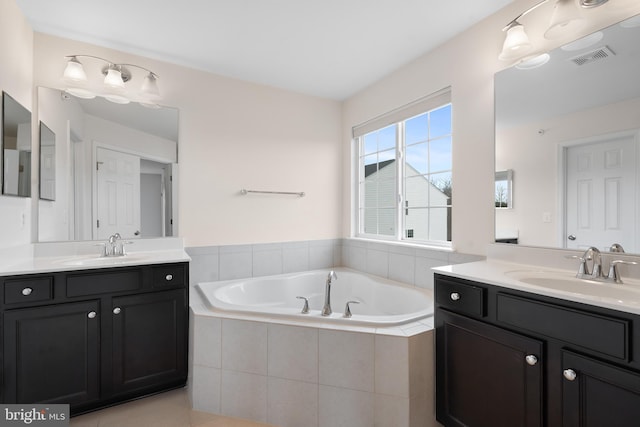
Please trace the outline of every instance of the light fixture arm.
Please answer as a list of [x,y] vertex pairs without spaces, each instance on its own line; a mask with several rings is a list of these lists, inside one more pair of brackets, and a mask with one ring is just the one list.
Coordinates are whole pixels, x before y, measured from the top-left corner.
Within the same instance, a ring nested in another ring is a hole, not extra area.
[[521,13],[508,23],[502,30],[503,32],[508,30],[514,26],[519,24],[518,20],[531,12],[536,9],[543,4],[549,1],[547,0],[542,0]]

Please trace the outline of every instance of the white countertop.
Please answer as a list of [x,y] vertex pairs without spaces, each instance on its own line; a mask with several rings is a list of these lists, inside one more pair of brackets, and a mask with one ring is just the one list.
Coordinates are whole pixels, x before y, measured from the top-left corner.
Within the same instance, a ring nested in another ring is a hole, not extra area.
[[2,256],[0,260],[0,276],[95,269],[139,265],[159,264],[177,262],[187,262],[191,259],[184,250],[181,238],[168,238],[166,239],[151,239],[137,240],[131,245],[127,246],[127,256],[100,257],[99,253],[98,242],[71,242],[38,244],[32,245],[25,250],[24,248],[16,249],[13,256]]
[[[562,299],[636,314],[640,314],[640,281],[623,277],[624,284],[607,283],[576,279],[574,271],[547,268],[535,265],[521,264],[496,260],[486,260],[477,262],[437,267],[431,269],[436,273],[493,285]],[[551,278],[550,283],[558,283],[556,287],[542,286],[524,282],[517,278],[521,276],[539,278],[552,277],[560,280],[555,281]],[[622,290],[624,295],[615,294]],[[570,286],[563,288],[563,282]],[[592,289],[598,291],[593,293]]]

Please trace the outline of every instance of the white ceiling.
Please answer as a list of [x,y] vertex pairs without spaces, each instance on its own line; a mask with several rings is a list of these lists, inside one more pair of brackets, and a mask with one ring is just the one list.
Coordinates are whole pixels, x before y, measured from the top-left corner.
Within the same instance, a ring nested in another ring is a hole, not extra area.
[[236,78],[327,98],[343,100],[396,69],[429,51],[508,4],[513,0],[215,0],[188,0],[184,1],[130,0],[93,1],[79,0],[16,0],[35,31],[77,40]]

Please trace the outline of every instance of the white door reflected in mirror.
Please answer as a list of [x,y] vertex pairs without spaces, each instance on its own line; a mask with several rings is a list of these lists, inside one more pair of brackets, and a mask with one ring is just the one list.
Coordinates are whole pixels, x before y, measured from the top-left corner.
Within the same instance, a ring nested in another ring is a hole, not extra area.
[[120,233],[123,238],[130,238],[139,237],[140,223],[140,160],[138,156],[102,148],[97,148],[96,152],[97,156],[96,178],[97,186],[97,217],[95,234],[98,240],[103,240],[116,233]]

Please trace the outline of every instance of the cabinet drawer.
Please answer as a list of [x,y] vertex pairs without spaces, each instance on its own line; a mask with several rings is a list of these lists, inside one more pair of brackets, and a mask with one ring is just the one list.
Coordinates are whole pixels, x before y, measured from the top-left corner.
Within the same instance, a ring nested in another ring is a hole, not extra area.
[[497,319],[499,323],[512,326],[566,342],[600,354],[627,361],[629,361],[630,321],[591,313],[505,294],[498,293],[497,298]]
[[436,303],[459,313],[467,314],[484,317],[486,312],[486,289],[480,286],[476,286],[470,283],[464,283],[460,281],[438,277],[436,280],[436,290],[435,295]]
[[186,269],[185,265],[171,264],[173,265],[159,266],[155,266],[153,269],[153,287],[180,286],[185,286]]
[[136,290],[142,288],[142,274],[140,269],[119,269],[95,272],[93,273],[85,273],[67,276],[66,293],[68,297],[82,296]]
[[5,304],[27,303],[30,302],[47,301],[53,298],[53,277],[39,277],[37,278],[12,280],[12,278],[4,282],[4,300]]

